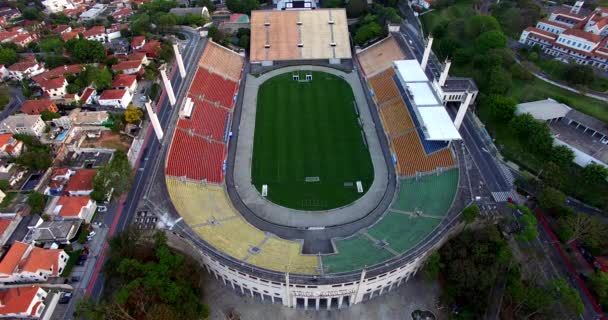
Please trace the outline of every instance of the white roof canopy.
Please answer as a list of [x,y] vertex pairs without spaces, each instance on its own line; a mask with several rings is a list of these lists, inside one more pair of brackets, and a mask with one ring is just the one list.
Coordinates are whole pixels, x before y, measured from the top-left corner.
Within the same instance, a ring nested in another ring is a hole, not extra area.
[[441,104],[435,95],[428,82],[412,82],[406,84],[414,98],[414,103],[418,106],[441,106]]
[[443,141],[460,140],[461,137],[452,120],[444,107],[423,107],[418,109],[421,119],[425,127],[425,132],[427,140]]
[[406,82],[410,82],[429,81],[424,71],[421,67],[417,60],[398,60],[393,62],[402,80]]

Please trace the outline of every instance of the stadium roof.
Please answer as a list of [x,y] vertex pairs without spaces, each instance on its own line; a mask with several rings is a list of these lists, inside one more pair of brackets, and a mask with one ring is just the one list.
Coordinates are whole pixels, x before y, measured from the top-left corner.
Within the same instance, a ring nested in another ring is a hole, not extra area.
[[290,11],[268,10],[251,11],[251,42],[250,49],[252,62],[283,60],[309,60],[332,59],[352,59],[345,9],[318,9],[314,10]]
[[399,78],[398,82],[407,92],[405,99],[409,101],[409,103],[414,110],[414,113],[424,128],[424,135],[427,140],[436,141],[443,141],[460,140],[461,137],[451,118],[447,112],[433,84],[429,81],[427,76],[417,60],[399,60],[393,62]]
[[440,106],[436,107],[427,107],[417,108],[421,119],[425,126],[425,134],[428,140],[448,141],[462,139],[458,131],[455,127],[451,118],[444,107]]

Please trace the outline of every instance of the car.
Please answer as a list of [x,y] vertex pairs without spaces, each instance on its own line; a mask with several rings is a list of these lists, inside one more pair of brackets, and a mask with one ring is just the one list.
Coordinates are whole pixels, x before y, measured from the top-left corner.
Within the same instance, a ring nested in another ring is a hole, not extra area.
[[101,221],[97,221],[93,223],[94,226],[101,227],[102,223]]
[[144,102],[148,101],[148,97],[144,95],[140,96],[139,100],[143,102]]
[[81,278],[79,277],[81,276],[72,276],[71,278],[71,282],[79,282]]
[[72,297],[72,293],[68,292],[62,292],[58,303],[61,304],[68,304]]
[[98,212],[106,212],[108,209],[106,206],[98,206]]

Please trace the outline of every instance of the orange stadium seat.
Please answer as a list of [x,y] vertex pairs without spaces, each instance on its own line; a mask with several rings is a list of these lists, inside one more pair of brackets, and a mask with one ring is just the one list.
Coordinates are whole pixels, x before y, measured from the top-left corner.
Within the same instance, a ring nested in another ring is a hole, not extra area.
[[196,135],[191,135],[182,129],[177,128],[173,140],[167,163],[166,174],[170,176],[181,177],[185,177],[192,180],[206,180],[211,183],[221,183],[223,180],[223,163],[226,153],[226,148],[225,144],[211,141]]
[[395,75],[394,70],[391,68],[385,71],[380,73],[375,76],[371,77],[369,80],[370,85],[374,92],[375,98],[378,105],[400,95],[400,93],[394,81],[393,76]]
[[209,41],[199,62],[199,66],[206,68],[211,71],[222,75],[234,81],[239,81],[241,77],[241,73],[244,63],[244,58],[237,53],[221,46],[212,41]]
[[216,102],[225,107],[231,109],[234,105],[234,96],[238,88],[238,83],[227,79],[217,74],[209,72],[207,69],[199,67],[193,80],[189,91],[190,95],[197,97],[201,97],[212,102]]
[[385,103],[380,109],[380,115],[384,124],[385,129],[389,135],[393,138],[415,128],[414,124],[404,103],[401,98],[397,98]]
[[223,140],[228,112],[225,108],[216,106],[207,101],[202,101],[192,95],[190,97],[194,103],[191,119],[180,119],[177,127],[188,130],[192,129],[196,135],[207,136],[221,143]]
[[398,160],[398,173],[402,176],[411,176],[418,172],[427,172],[435,170],[438,167],[452,167],[455,163],[450,150],[447,148],[442,149],[427,156],[418,137],[417,131],[413,130],[412,131],[397,138],[392,140],[392,148],[395,153]]

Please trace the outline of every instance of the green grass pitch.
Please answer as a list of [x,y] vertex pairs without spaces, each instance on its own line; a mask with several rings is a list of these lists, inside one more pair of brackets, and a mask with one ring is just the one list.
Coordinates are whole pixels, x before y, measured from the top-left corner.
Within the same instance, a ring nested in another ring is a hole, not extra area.
[[[361,180],[365,193],[373,181],[373,167],[355,109],[354,98],[350,85],[339,77],[321,72],[313,72],[313,82],[299,82],[292,80],[292,73],[288,72],[269,79],[259,88],[257,105],[252,167],[252,182],[261,193],[263,183],[268,185],[268,199],[277,204],[290,208],[302,210],[324,210],[344,206],[361,197],[364,193],[358,193],[355,182]],[[306,177],[319,177],[319,182],[306,182]],[[303,71],[299,79],[305,78]]]

